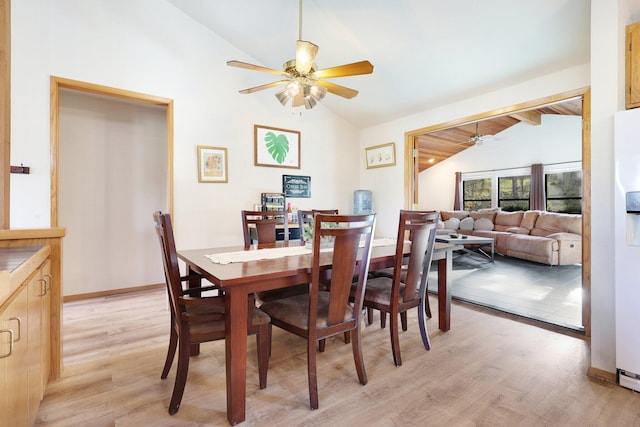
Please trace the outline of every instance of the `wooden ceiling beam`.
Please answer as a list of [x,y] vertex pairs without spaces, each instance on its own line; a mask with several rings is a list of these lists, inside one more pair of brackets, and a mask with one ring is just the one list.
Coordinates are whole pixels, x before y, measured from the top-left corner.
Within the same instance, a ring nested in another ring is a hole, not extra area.
[[541,115],[542,115],[539,111],[533,110],[529,111],[525,111],[512,114],[509,116],[511,117],[521,121],[521,122],[525,122],[535,126],[541,125]]

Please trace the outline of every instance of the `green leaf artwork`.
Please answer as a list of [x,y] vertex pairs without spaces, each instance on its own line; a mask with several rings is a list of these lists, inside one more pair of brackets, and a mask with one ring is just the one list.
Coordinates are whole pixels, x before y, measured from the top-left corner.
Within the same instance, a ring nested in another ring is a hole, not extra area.
[[284,161],[289,151],[289,142],[286,136],[282,134],[277,135],[273,132],[270,131],[265,134],[265,138],[264,138],[268,151],[271,156],[277,163],[282,164]]

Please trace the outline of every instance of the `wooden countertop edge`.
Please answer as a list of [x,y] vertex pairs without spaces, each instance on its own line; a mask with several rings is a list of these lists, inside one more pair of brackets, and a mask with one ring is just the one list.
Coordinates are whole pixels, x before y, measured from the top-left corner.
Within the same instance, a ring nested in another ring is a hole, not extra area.
[[0,240],[32,239],[49,238],[60,238],[65,236],[66,232],[66,228],[62,227],[56,227],[52,228],[24,229],[14,229],[0,230]]
[[44,245],[33,255],[15,269],[10,274],[11,288],[15,290],[24,282],[28,279],[31,274],[48,258],[51,252],[51,249],[49,245]]

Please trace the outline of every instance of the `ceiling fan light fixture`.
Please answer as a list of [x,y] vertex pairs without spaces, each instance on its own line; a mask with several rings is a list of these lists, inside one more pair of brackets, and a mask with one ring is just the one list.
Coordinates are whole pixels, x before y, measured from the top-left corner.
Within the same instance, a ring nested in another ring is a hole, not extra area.
[[275,95],[279,102],[284,106],[286,106],[287,102],[293,97],[289,95],[287,91],[287,90],[286,86],[285,88],[277,92]]
[[310,88],[310,96],[312,96],[319,100],[322,100],[325,96],[327,92],[326,88],[313,84]]
[[361,61],[320,70],[314,62],[319,47],[313,43],[302,39],[302,0],[298,0],[300,4],[299,11],[299,36],[296,42],[296,57],[284,63],[282,71],[235,60],[227,61],[227,65],[240,68],[264,72],[284,77],[284,80],[261,85],[239,91],[243,94],[249,94],[276,86],[287,85],[283,89],[276,93],[276,97],[283,106],[292,98],[292,108],[304,106],[308,109],[312,108],[329,93],[337,95],[349,100],[357,95],[358,91],[326,81],[333,78],[369,74],[373,72],[373,65],[368,61]]
[[304,104],[306,109],[311,109],[316,105],[318,101],[322,100],[326,94],[327,90],[325,88],[314,85],[305,85],[303,91],[304,89]]
[[296,81],[292,81],[286,85],[285,89],[287,93],[287,95],[291,97],[295,97],[300,91],[301,88],[299,82]]

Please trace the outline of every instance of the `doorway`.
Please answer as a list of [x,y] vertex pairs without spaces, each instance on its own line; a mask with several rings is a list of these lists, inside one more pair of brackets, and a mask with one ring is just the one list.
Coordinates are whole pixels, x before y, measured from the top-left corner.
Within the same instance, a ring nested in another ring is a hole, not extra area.
[[64,262],[68,263],[64,279],[66,300],[137,290],[163,283],[162,268],[158,268],[155,235],[151,226],[151,213],[155,210],[172,211],[172,101],[147,95],[52,77],[52,130],[52,197],[51,224],[56,227],[61,220],[67,229]]
[[472,116],[411,131],[405,133],[405,208],[414,208],[418,206],[419,200],[418,184],[419,180],[419,155],[418,137],[425,134],[459,127],[466,124],[479,122],[504,116],[521,114],[533,109],[574,99],[580,99],[582,103],[582,195],[583,247],[581,280],[582,284],[582,322],[586,336],[590,336],[590,272],[591,268],[590,255],[591,251],[590,246],[590,208],[591,204],[590,193],[590,107],[590,92],[588,88],[573,91]]

